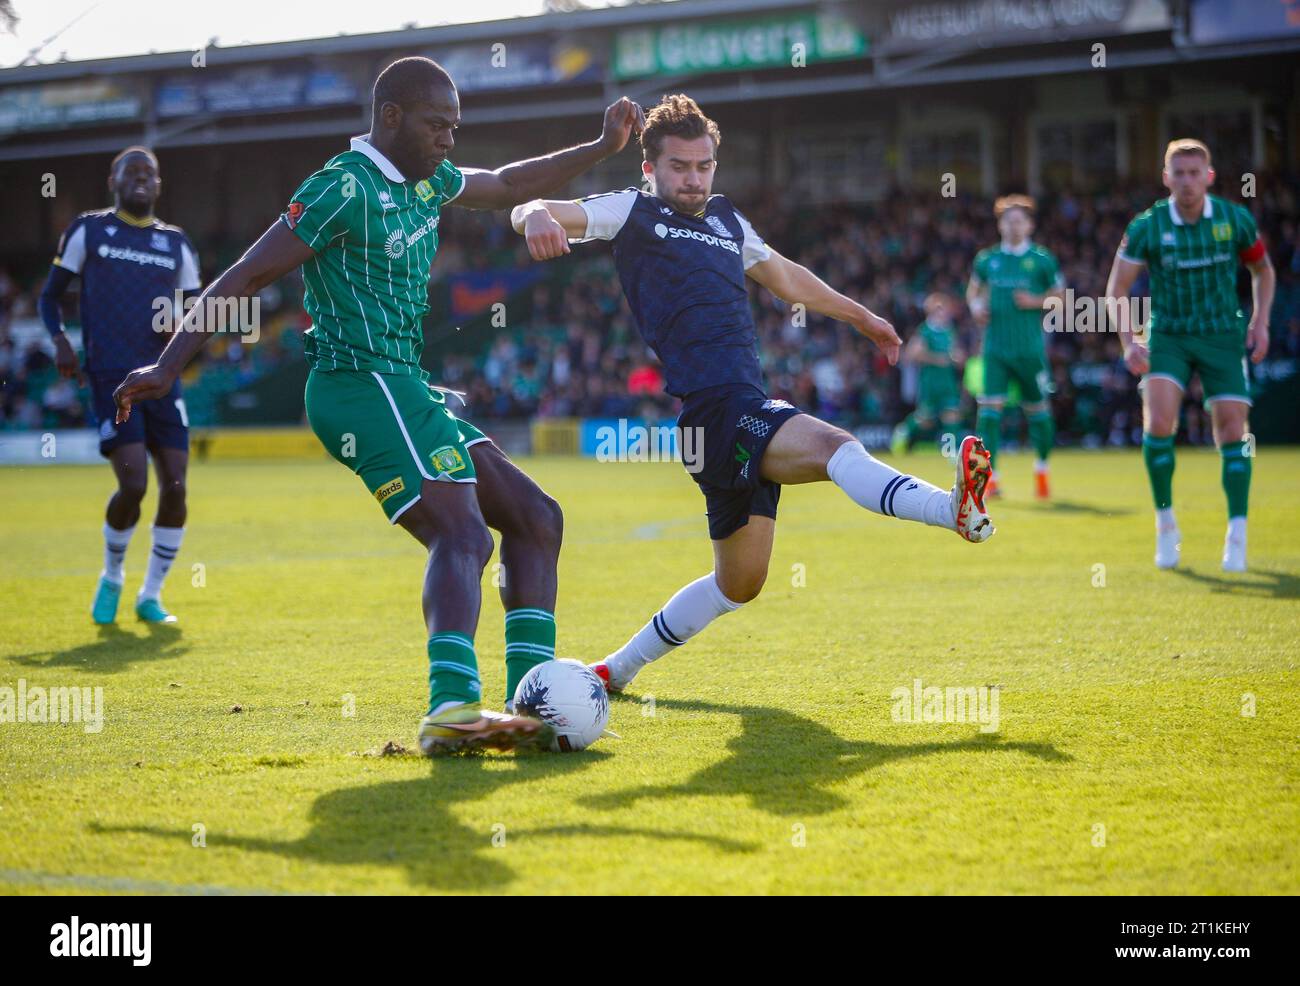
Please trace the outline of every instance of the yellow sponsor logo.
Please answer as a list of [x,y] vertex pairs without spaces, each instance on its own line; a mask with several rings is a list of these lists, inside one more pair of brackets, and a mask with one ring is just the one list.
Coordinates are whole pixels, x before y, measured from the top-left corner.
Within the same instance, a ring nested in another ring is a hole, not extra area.
[[374,492],[377,501],[382,504],[388,498],[393,495],[403,491],[405,487],[403,478],[399,476],[383,485]]
[[465,466],[464,460],[459,450],[451,446],[446,446],[436,450],[430,454],[430,459],[435,468],[440,472],[453,473],[463,470]]
[[1212,236],[1217,241],[1224,242],[1231,241],[1233,234],[1232,224],[1224,222],[1212,225]]

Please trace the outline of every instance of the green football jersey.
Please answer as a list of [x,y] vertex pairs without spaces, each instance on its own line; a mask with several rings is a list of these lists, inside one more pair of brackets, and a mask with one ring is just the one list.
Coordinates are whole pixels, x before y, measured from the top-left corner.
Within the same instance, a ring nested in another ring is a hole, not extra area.
[[981,251],[976,257],[973,270],[976,277],[988,287],[989,319],[984,338],[983,352],[1010,358],[1033,356],[1044,353],[1043,326],[1044,312],[1043,308],[1021,309],[1014,302],[1015,291],[1023,290],[1039,295],[1063,286],[1058,263],[1052,253],[1041,246],[1027,241],[1021,250],[1013,251],[1000,244]]
[[[927,321],[920,326],[919,331],[924,350],[928,356],[942,355],[950,358],[953,350],[953,338],[950,326],[936,326]],[[955,370],[952,365],[937,365],[923,364],[920,368],[918,382],[923,389],[936,388],[950,386],[956,382]]]
[[304,306],[313,321],[303,343],[308,365],[317,370],[349,369],[426,377],[419,363],[423,346],[422,318],[428,310],[428,283],[439,240],[438,227],[442,208],[464,190],[465,176],[445,159],[430,179],[408,182],[390,161],[362,138],[354,138],[350,150],[332,158],[296,190],[281,220],[316,253],[302,268],[305,286]]
[[1151,304],[1149,330],[1178,334],[1210,334],[1224,332],[1245,332],[1245,318],[1237,292],[1238,263],[1258,242],[1257,226],[1251,213],[1243,206],[1207,194],[1201,219],[1192,224],[1185,223],[1177,212],[1172,197],[1161,200],[1134,218],[1128,225],[1119,249],[1120,258],[1147,266]]

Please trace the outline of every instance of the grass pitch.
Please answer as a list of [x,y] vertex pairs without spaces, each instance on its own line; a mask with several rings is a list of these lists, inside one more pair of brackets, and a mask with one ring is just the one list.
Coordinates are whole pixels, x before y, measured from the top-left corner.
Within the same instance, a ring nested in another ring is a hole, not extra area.
[[[611,713],[621,737],[575,755],[493,755],[438,761],[377,754],[390,739],[411,747],[426,692],[419,546],[386,522],[358,481],[334,463],[198,464],[192,471],[189,533],[165,595],[180,630],[138,625],[127,606],[144,570],[152,495],[130,551],[120,626],[97,631],[87,613],[101,558],[102,507],[112,481],[105,467],[0,470],[0,685],[103,687],[106,723],[97,735],[78,724],[0,724],[0,890],[8,892],[477,892],[1300,893],[1300,695],[1300,526],[1294,521],[1300,452],[1264,448],[1252,489],[1250,574],[1225,576],[1218,567],[1225,518],[1216,453],[1179,449],[1175,491],[1184,540],[1184,569],[1156,572],[1147,480],[1136,452],[1057,454],[1054,504],[1032,501],[1028,458],[1004,458],[1006,497],[992,508],[1000,533],[986,545],[860,511],[830,485],[785,490],[771,575],[764,595],[644,673]],[[539,459],[522,463],[566,508],[559,611],[559,652],[590,661],[616,647],[681,585],[711,568],[701,497],[679,466]],[[1000,731],[983,734],[975,724],[896,722],[891,691],[924,686],[998,686]],[[487,700],[503,699],[502,619],[488,572],[478,644]],[[951,471],[935,452],[912,456],[899,466],[947,486]]]

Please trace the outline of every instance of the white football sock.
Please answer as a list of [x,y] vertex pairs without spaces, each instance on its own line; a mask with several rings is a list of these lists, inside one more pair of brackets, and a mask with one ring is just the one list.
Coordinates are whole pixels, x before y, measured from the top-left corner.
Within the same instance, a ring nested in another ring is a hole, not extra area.
[[152,547],[144,583],[139,594],[140,599],[160,599],[163,582],[180,548],[184,533],[184,528],[173,528],[154,525],[152,529]]
[[124,570],[123,565],[125,554],[136,526],[121,530],[116,529],[105,523],[103,530],[105,545],[105,560],[101,577],[120,585],[124,582]]
[[727,598],[718,585],[715,573],[711,572],[679,590],[651,620],[605,662],[616,685],[625,685],[646,665],[686,642],[718,617],[736,610],[742,605]]
[[1161,532],[1177,528],[1177,523],[1172,508],[1162,508],[1156,510],[1157,531]]
[[955,530],[956,524],[951,493],[922,480],[904,474],[871,456],[858,441],[849,441],[840,446],[828,461],[827,470],[829,478],[860,506],[873,512]]
[[1247,524],[1247,518],[1243,516],[1229,518],[1227,532],[1227,537],[1232,540],[1244,540],[1246,536]]

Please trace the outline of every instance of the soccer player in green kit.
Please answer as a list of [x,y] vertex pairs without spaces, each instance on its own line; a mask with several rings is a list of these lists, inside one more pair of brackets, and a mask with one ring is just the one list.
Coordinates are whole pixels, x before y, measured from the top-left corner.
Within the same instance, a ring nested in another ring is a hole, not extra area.
[[955,428],[961,420],[961,390],[956,371],[966,357],[952,334],[953,305],[947,296],[935,293],[925,298],[924,307],[927,317],[909,341],[904,351],[903,359],[918,366],[916,409],[895,429],[891,450],[898,454],[911,450],[919,433],[932,427],[937,417],[945,427]]
[[967,303],[977,323],[986,327],[982,350],[984,388],[978,399],[977,429],[993,459],[994,473],[985,496],[999,494],[996,461],[1004,407],[1012,380],[1019,388],[1035,453],[1036,496],[1043,499],[1049,495],[1048,460],[1054,439],[1054,426],[1050,405],[1051,384],[1043,333],[1044,306],[1050,298],[1062,296],[1064,285],[1056,258],[1048,250],[1032,242],[1034,201],[1023,194],[1000,197],[994,207],[1001,243],[977,254],[967,290]]
[[[1157,513],[1156,567],[1173,568],[1180,562],[1181,538],[1172,507],[1172,480],[1175,464],[1174,441],[1182,400],[1191,375],[1198,372],[1222,461],[1221,479],[1227,502],[1228,524],[1221,567],[1228,572],[1246,571],[1246,523],[1253,452],[1247,441],[1250,400],[1245,351],[1256,364],[1266,356],[1275,273],[1252,215],[1245,207],[1206,193],[1215,179],[1209,148],[1200,141],[1185,138],[1172,141],[1166,149],[1162,179],[1170,194],[1130,221],[1117,252],[1107,286],[1107,311],[1124,341],[1126,367],[1141,378],[1144,415],[1143,453]],[[1144,267],[1149,277],[1150,317],[1144,338],[1135,340],[1127,303],[1133,284]],[[1239,262],[1251,273],[1253,312],[1248,321],[1241,309],[1236,287]]]
[[392,523],[401,525],[428,549],[422,604],[428,631],[430,702],[418,734],[425,753],[549,742],[545,726],[534,718],[482,709],[474,638],[480,610],[482,573],[494,545],[488,527],[501,531],[502,599],[506,612],[507,701],[526,670],[554,656],[556,577],[562,522],[559,506],[469,422],[455,418],[420,366],[430,267],[436,252],[441,211],[449,204],[478,209],[506,209],[549,192],[621,149],[645,121],[640,106],[625,98],[607,108],[602,135],[595,141],[491,171],[455,167],[448,158],[460,118],[458,94],[446,70],[427,58],[403,58],[386,67],[375,82],[371,130],[300,185],[283,214],[239,261],[209,286],[155,364],[134,370],[116,390],[119,422],[129,416],[132,404],[163,395],[212,332],[222,330],[205,301],[249,297],[298,267],[303,269],[306,308],[313,320],[304,347],[311,370],[305,391],[310,425],[328,451],[360,477]]

